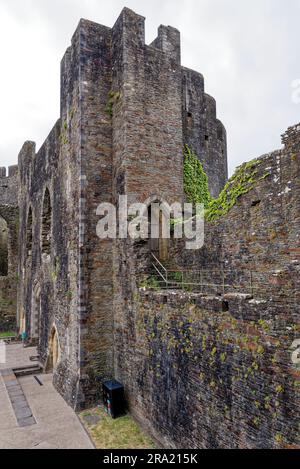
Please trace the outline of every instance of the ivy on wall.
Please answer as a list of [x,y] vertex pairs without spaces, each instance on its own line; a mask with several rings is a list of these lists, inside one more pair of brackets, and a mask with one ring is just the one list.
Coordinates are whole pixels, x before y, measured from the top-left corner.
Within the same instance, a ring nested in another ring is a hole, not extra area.
[[258,171],[257,167],[261,164],[261,160],[257,159],[253,160],[238,167],[234,175],[229,180],[220,194],[218,198],[214,199],[211,197],[208,186],[208,178],[196,153],[190,149],[188,145],[184,146],[184,188],[188,201],[192,203],[203,203],[205,208],[205,218],[209,221],[213,221],[227,214],[232,207],[236,204],[237,200],[241,195],[246,194],[252,189],[257,182],[269,176],[269,172],[260,177],[257,177]]
[[195,152],[190,149],[188,145],[185,145],[183,154],[184,156],[184,190],[187,196],[188,202],[193,203],[203,203],[205,208],[207,208],[211,198],[208,187],[208,178],[198,157]]
[[257,159],[255,159],[238,167],[235,173],[229,180],[220,194],[218,198],[211,200],[205,213],[205,216],[208,221],[213,221],[227,214],[232,207],[237,203],[237,199],[242,195],[246,194],[253,189],[256,183],[270,175],[270,173],[266,173],[262,176],[258,178],[258,167],[262,161]]

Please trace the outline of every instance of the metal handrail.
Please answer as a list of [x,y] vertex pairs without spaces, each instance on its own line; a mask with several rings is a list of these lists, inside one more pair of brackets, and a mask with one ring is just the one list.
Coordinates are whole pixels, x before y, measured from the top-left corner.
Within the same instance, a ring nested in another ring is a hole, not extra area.
[[166,279],[160,271],[155,265],[153,262],[152,265],[159,275],[164,281],[166,284],[166,285],[168,284],[168,280]]
[[[152,251],[151,255],[155,262],[156,263],[152,262],[152,266],[155,270],[164,283],[166,288],[171,285],[176,288],[193,287],[200,287],[202,292],[204,287],[217,288],[221,287],[224,295],[227,288],[236,290],[242,287],[241,285],[231,284],[225,282],[225,276],[226,272],[232,272],[229,270],[220,269],[208,270],[203,269],[191,270],[168,270],[158,259]],[[219,283],[210,283],[203,279],[203,273],[211,273],[209,274],[218,273],[223,278]],[[200,275],[200,282],[198,282],[191,278],[192,281],[184,281],[184,274],[187,273]],[[250,280],[248,287],[253,297],[254,288],[253,285],[253,277],[252,279],[253,272],[249,271],[250,276],[249,280]],[[170,278],[172,273],[181,273],[181,280],[175,279]]]
[[[264,297],[266,293],[265,288],[269,286],[269,282],[264,281],[261,276],[271,275],[275,273],[274,271],[263,272],[248,270],[215,269],[211,270],[207,269],[191,269],[173,270],[166,268],[153,252],[151,252],[152,260],[153,258],[152,267],[159,276],[159,282],[164,284],[161,288],[171,288],[184,290],[186,287],[204,293],[210,290],[217,291],[223,294],[243,291],[253,297],[263,291]],[[172,274],[180,274],[181,276],[174,279]],[[230,274],[229,278],[226,274]]]
[[166,274],[167,272],[167,270],[163,265],[157,258],[152,251],[151,254],[154,259],[160,266],[165,272]]

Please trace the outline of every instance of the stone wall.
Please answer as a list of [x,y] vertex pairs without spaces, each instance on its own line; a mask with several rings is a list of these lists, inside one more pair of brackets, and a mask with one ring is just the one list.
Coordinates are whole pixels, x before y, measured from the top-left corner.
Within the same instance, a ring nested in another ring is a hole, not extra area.
[[16,279],[13,279],[7,276],[2,276],[0,279],[0,332],[16,332],[16,289],[17,291]]
[[140,292],[136,310],[127,311],[122,331],[118,330],[118,346],[116,350],[118,361],[117,377],[124,382],[131,412],[165,447],[181,448],[299,448],[300,444],[298,424],[299,420],[300,374],[299,369],[292,362],[290,346],[295,338],[299,337],[295,326],[299,327],[299,318],[284,309],[279,310],[275,303],[267,300],[263,305],[258,301],[237,295],[227,299],[226,306],[222,298],[181,292]]
[[0,276],[6,276],[8,271],[8,231],[7,224],[3,218],[0,218]]
[[290,130],[282,137],[285,144],[284,148],[259,158],[253,162],[253,185],[252,190],[237,199],[236,203],[226,216],[221,217],[215,221],[205,223],[205,242],[203,248],[197,251],[188,251],[183,248],[183,243],[179,242],[172,254],[181,268],[190,269],[224,270],[228,283],[236,283],[239,277],[240,285],[249,286],[249,278],[243,278],[243,272],[252,272],[253,278],[253,286],[259,296],[273,296],[294,304],[299,304],[299,290],[300,242],[299,238],[300,222],[299,206],[300,190],[300,146],[294,142],[300,137]]
[[18,230],[19,226],[18,215],[18,166],[10,166],[7,175],[6,168],[0,168],[0,262],[0,331],[15,331],[16,327],[16,305],[18,273],[17,267],[18,263]]
[[[26,330],[31,340],[37,340],[41,362],[47,371],[51,371],[50,355],[51,336],[54,330],[58,332],[59,354],[59,362],[54,374],[54,382],[66,400],[72,405],[76,402],[78,394],[78,364],[79,360],[77,304],[78,300],[77,282],[78,278],[78,207],[79,193],[78,186],[79,176],[78,165],[74,148],[76,144],[77,114],[75,110],[68,123],[59,120],[54,127],[39,151],[35,153],[35,143],[25,142],[19,156],[20,183],[19,197],[20,219],[20,252],[19,261],[20,283],[18,298],[18,311],[20,331]],[[70,140],[72,133],[74,138]]]
[[122,273],[117,280],[123,285],[124,301],[115,321],[115,376],[124,383],[131,412],[167,447],[188,448],[300,448],[299,422],[300,366],[292,362],[292,343],[300,338],[299,301],[299,246],[300,153],[299,134],[296,126],[283,136],[284,148],[252,162],[252,189],[240,197],[226,215],[206,225],[204,248],[198,251],[184,250],[184,241],[173,242],[170,253],[174,263],[178,268],[190,271],[202,270],[206,281],[217,286],[203,288],[203,294],[171,291],[154,292],[146,288],[139,289],[145,248],[142,244],[127,245],[127,256],[122,256]]
[[80,206],[80,293],[80,308],[78,312],[80,319],[80,380],[82,392],[82,401],[78,401],[77,406],[86,406],[101,400],[101,380],[113,378],[113,291],[112,282],[113,242],[109,240],[101,240],[97,237],[96,228],[99,217],[96,212],[98,204],[112,202],[112,175],[113,171],[112,142],[112,119],[107,110],[110,93],[112,89],[111,66],[111,29],[86,20],[80,20],[78,31],[80,38],[79,60],[80,66],[80,83],[81,149],[80,153],[81,181]]
[[216,116],[216,100],[204,92],[204,79],[201,74],[189,69],[182,67],[182,95],[183,117],[183,140],[198,156],[208,177],[209,187],[210,192],[213,197],[217,197],[224,186],[228,176],[227,165],[227,138],[225,128],[221,122]]

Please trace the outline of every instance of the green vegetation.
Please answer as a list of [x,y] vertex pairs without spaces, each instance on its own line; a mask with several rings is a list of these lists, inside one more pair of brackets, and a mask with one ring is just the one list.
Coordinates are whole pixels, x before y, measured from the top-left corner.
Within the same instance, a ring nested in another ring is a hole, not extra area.
[[13,301],[10,299],[5,299],[1,297],[0,298],[0,308],[4,309],[8,308],[8,307],[13,305]]
[[158,280],[154,277],[150,277],[144,280],[140,283],[140,288],[144,288],[156,290],[160,290],[160,284]]
[[110,91],[108,97],[108,101],[106,106],[105,111],[112,119],[113,116],[113,107],[116,102],[120,99],[121,95],[121,93],[120,92]]
[[240,196],[248,193],[259,180],[263,179],[269,175],[269,172],[260,178],[257,178],[257,167],[262,163],[257,159],[244,164],[237,168],[236,172],[229,180],[217,199],[213,199],[211,200],[205,213],[205,216],[208,221],[213,221],[227,214],[232,207],[236,204],[237,200]]
[[113,420],[110,416],[108,416],[103,408],[98,407],[90,410],[81,412],[79,415],[81,420],[86,427],[97,449],[150,449],[155,448],[154,442],[141,430],[137,424],[129,414],[123,416]]
[[70,302],[73,298],[73,292],[70,290],[69,289],[66,293],[66,297]]
[[275,440],[277,444],[282,444],[284,440],[283,436],[281,434],[277,433],[275,436]]
[[208,187],[208,178],[198,157],[195,152],[190,149],[188,145],[185,145],[183,154],[184,156],[184,190],[190,203],[202,203],[206,209],[211,199]]
[[205,208],[205,218],[209,221],[214,221],[227,214],[230,210],[237,202],[238,198],[242,195],[246,194],[253,189],[256,183],[270,175],[269,173],[265,173],[262,177],[258,178],[257,175],[258,171],[257,167],[261,164],[261,160],[257,159],[253,160],[238,167],[234,175],[229,180],[220,194],[218,198],[214,199],[211,196],[208,187],[208,178],[198,157],[186,144],[184,150],[184,188],[188,201],[192,203],[203,203]]
[[269,332],[270,331],[270,327],[268,323],[264,320],[260,319],[259,321],[258,319],[258,324],[262,327],[265,332]]
[[69,143],[68,134],[68,125],[66,120],[65,120],[62,125],[62,131],[60,137],[61,142],[63,145],[67,145]]
[[168,279],[170,280],[174,280],[176,282],[182,282],[183,278],[183,272],[179,271],[173,271],[175,272],[170,271],[169,273],[168,271]]
[[10,337],[16,337],[16,333],[12,331],[7,331],[9,332],[0,332],[0,339]]

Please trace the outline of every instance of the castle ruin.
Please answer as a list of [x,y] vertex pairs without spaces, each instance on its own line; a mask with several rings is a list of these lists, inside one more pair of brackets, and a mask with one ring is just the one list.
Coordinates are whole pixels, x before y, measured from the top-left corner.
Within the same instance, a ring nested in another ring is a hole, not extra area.
[[[17,309],[16,327],[19,333],[26,331],[31,342],[37,344],[41,363],[46,372],[53,372],[54,386],[74,409],[85,408],[101,400],[101,382],[114,377],[123,383],[130,412],[167,448],[255,448],[300,447],[299,420],[300,368],[291,358],[291,348],[300,335],[299,306],[300,228],[300,126],[291,127],[283,136],[283,148],[245,165],[227,188],[236,187],[236,200],[222,214],[220,210],[206,222],[204,247],[197,251],[185,250],[182,240],[170,239],[166,263],[155,257],[166,271],[176,272],[164,289],[147,286],[153,262],[150,243],[126,239],[99,239],[96,234],[97,208],[102,201],[117,205],[119,194],[126,194],[129,202],[181,201],[185,199],[183,179],[183,146],[188,145],[196,153],[207,175],[211,195],[217,200],[227,181],[227,149],[225,128],[217,118],[215,100],[204,92],[204,76],[181,65],[179,31],[169,26],[159,26],[157,38],[149,45],[145,44],[144,17],[124,8],[112,29],[84,19],[80,21],[61,63],[61,116],[37,153],[34,142],[26,141],[20,152],[17,166],[0,169],[0,328],[12,329]],[[241,178],[246,178],[247,190],[238,192]]]

